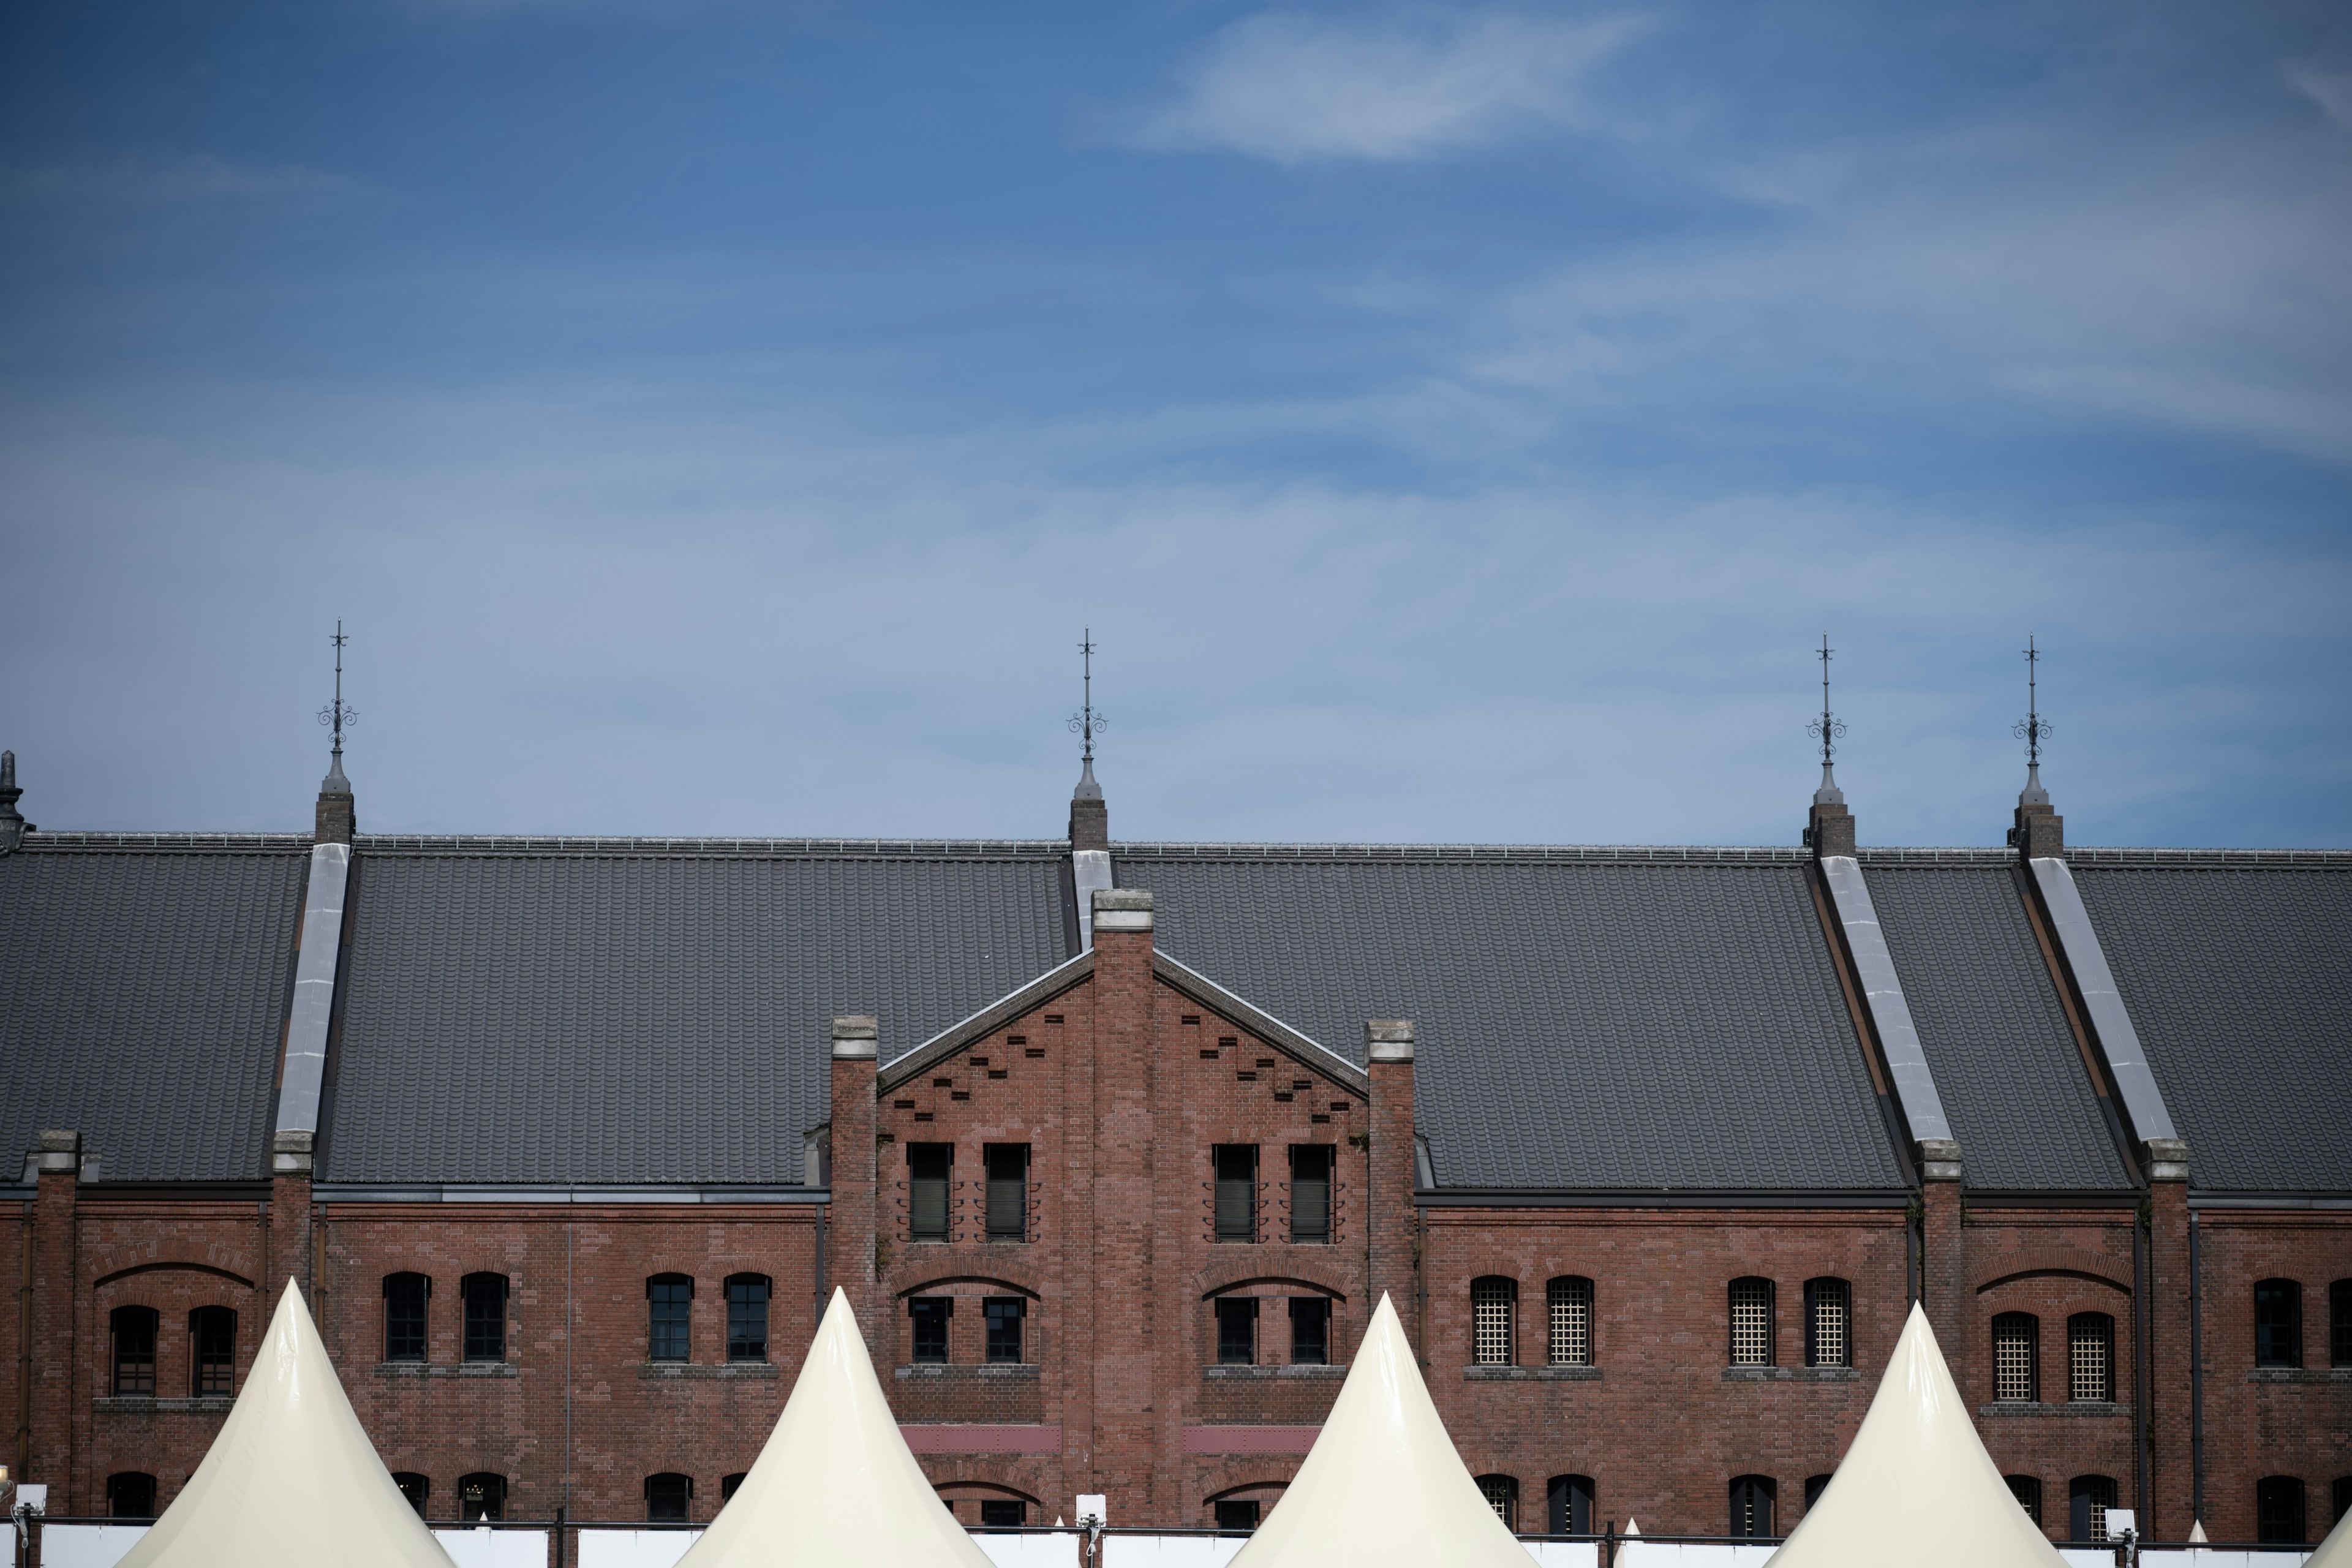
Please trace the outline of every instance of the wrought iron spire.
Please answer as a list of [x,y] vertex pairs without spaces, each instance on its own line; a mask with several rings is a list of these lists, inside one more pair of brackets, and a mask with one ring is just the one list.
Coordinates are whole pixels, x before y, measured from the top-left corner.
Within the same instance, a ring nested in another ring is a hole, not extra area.
[[1082,735],[1082,775],[1074,792],[1073,799],[1100,799],[1102,792],[1092,773],[1094,737],[1107,722],[1106,719],[1093,709],[1091,701],[1091,655],[1094,650],[1089,626],[1085,631],[1081,644],[1082,660],[1083,700],[1081,710],[1068,720],[1069,730]]
[[2042,742],[2053,733],[2053,726],[2038,715],[2038,649],[2033,637],[2030,633],[2028,649],[2023,651],[2029,671],[2029,715],[2012,726],[2012,736],[2026,742],[2029,763],[2028,780],[2019,798],[2020,805],[2047,805],[2050,797],[2038,778],[2039,750]]
[[322,782],[321,794],[352,794],[350,784],[341,768],[343,730],[349,725],[354,724],[359,715],[343,701],[341,692],[342,650],[348,640],[339,617],[336,632],[331,639],[335,649],[335,675],[334,701],[318,711],[318,722],[332,727],[332,749],[330,773]]
[[1843,796],[1833,777],[1832,763],[1836,740],[1847,732],[1847,724],[1834,717],[1830,703],[1830,662],[1833,652],[1825,632],[1818,654],[1822,668],[1822,715],[1808,725],[1807,733],[1820,742],[1823,772],[1822,783],[1813,799],[1816,805],[1843,805]]

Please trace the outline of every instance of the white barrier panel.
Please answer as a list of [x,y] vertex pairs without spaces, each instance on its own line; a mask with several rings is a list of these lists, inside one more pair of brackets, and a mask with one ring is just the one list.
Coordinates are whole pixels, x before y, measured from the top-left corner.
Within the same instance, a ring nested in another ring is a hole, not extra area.
[[[89,1525],[45,1524],[42,1528],[42,1561],[46,1568],[112,1568],[150,1529],[147,1525]],[[13,1553],[13,1540],[7,1545]]]
[[578,1535],[578,1568],[671,1568],[700,1537],[700,1531],[582,1530]]
[[545,1568],[549,1561],[549,1533],[541,1530],[494,1530],[452,1527],[432,1530],[436,1541],[459,1568]]
[[1600,1568],[1600,1544],[1592,1542],[1534,1542],[1523,1543],[1542,1568]]
[[1737,1545],[1726,1543],[1684,1543],[1650,1542],[1635,1537],[1622,1541],[1616,1555],[1617,1568],[1761,1568],[1778,1549],[1777,1545]]
[[1104,1568],[1223,1568],[1247,1542],[1237,1536],[1105,1536],[1102,1545]]
[[997,1568],[1081,1568],[1080,1537],[1074,1533],[1042,1534],[982,1533],[973,1535],[974,1542]]

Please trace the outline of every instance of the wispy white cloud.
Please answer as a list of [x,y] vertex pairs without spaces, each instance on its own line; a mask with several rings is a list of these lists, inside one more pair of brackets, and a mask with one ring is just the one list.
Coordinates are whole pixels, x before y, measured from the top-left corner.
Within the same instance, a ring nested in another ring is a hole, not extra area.
[[2352,132],[2352,71],[2331,71],[2303,62],[2292,62],[2282,66],[2282,73],[2288,84],[2316,105],[2336,125]]
[[1588,90],[1590,75],[1643,31],[1644,20],[1630,14],[1571,21],[1499,12],[1464,11],[1359,20],[1271,11],[1223,28],[1181,76],[1176,96],[1143,119],[1132,139],[1148,149],[1232,152],[1290,165],[1327,160],[1398,161],[1425,158],[1494,142],[1544,124],[1591,127],[1602,119]]

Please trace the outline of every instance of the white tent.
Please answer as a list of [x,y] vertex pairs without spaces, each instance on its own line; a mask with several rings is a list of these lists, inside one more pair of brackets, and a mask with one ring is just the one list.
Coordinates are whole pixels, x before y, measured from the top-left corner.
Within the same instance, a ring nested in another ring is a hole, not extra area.
[[837,1289],[776,1426],[736,1494],[678,1564],[678,1568],[775,1568],[858,1563],[867,1568],[991,1568],[991,1563],[944,1504],[908,1449],[887,1404],[846,1296]]
[[202,1463],[162,1517],[121,1561],[119,1568],[451,1568],[451,1563],[398,1489],[354,1415],[294,1282],[289,1280],[236,1404]]
[[2305,1568],[2352,1568],[2352,1514],[2347,1514],[2346,1518],[2339,1521],[2312,1556],[2305,1561]]
[[1427,1391],[1394,1309],[1383,1295],[1341,1391],[1312,1448],[1269,1518],[1234,1560],[1233,1568],[1530,1568],[1532,1556],[1506,1528],[1460,1459]]
[[1769,1561],[1769,1568],[1869,1568],[1897,1561],[1910,1568],[2061,1568],[2063,1560],[2021,1508],[1980,1442],[1922,1310],[1915,1304],[1864,1420],[1830,1483],[1781,1548]]

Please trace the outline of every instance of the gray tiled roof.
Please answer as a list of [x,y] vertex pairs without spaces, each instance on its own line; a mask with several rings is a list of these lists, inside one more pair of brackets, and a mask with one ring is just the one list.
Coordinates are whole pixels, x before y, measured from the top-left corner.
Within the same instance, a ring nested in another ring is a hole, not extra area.
[[2131,865],[2073,865],[2073,874],[2174,1122],[2189,1144],[2192,1186],[2220,1191],[2352,1192],[2352,865],[2323,869]]
[[1129,846],[1113,849],[1119,885],[1153,890],[1160,947],[1356,1061],[1366,1017],[1412,1017],[1416,1023],[1415,1105],[1442,1187],[1888,1190],[1904,1185],[1797,854],[1392,851],[1342,853]]
[[40,834],[0,862],[0,1180],[14,1180],[38,1130],[78,1129],[105,1181],[260,1180],[268,1174],[271,1094],[309,859],[307,837],[231,838]]
[[1979,1190],[2119,1190],[2132,1185],[2028,920],[2015,872],[2005,867],[1879,865],[1865,857],[1864,875],[1940,1096],[1961,1148],[1966,1185]]
[[887,1056],[916,1044],[1066,957],[1060,858],[1050,847],[829,846],[749,841],[362,840],[355,861],[353,942],[320,1176],[341,1183],[626,1183],[795,1184],[803,1177],[803,1133],[828,1118],[827,1042],[834,1015],[877,1014]]

